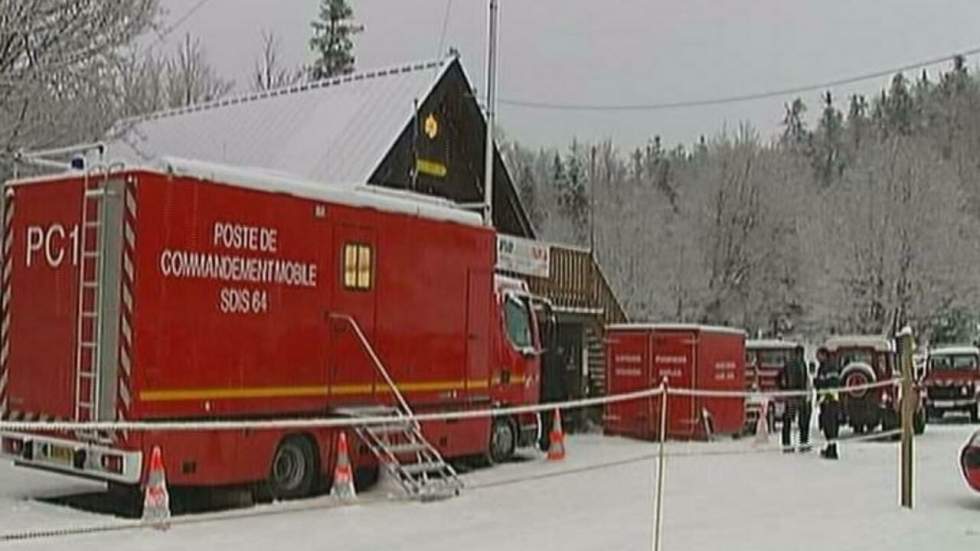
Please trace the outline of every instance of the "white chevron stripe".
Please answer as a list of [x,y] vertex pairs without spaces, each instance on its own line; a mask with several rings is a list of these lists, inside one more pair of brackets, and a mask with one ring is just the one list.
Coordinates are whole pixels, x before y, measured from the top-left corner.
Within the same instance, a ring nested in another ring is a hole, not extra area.
[[0,364],[5,364],[9,353],[9,341],[5,341],[0,349]]
[[126,275],[129,281],[132,281],[134,278],[134,267],[131,260],[130,256],[127,252],[123,257],[124,269]]
[[130,393],[129,389],[127,385],[120,385],[119,390],[119,395],[124,405],[127,409],[130,407],[131,399]]
[[4,370],[2,374],[0,374],[0,394],[3,394],[4,391],[7,383],[8,377],[8,371]]
[[133,191],[127,186],[126,193],[126,206],[128,210],[132,217],[136,218],[136,210],[137,206]]
[[128,319],[124,316],[122,319],[122,332],[127,344],[130,344],[132,340],[132,336],[131,329]]
[[4,253],[5,257],[9,257],[9,254],[12,248],[13,232],[8,228],[5,235],[3,247],[4,247]]
[[127,378],[130,376],[131,366],[129,354],[125,347],[120,347],[120,363]]
[[130,248],[135,248],[135,236],[133,232],[132,226],[128,223],[125,224],[124,232],[126,241]]
[[10,296],[9,288],[4,290],[2,294],[2,302],[0,302],[2,304],[2,308],[5,312],[9,306]]
[[7,401],[6,396],[2,396],[1,398],[0,396],[0,419],[1,419],[5,416],[7,409]]
[[125,311],[127,314],[132,312],[133,302],[133,298],[128,286],[123,286],[122,294]]
[[9,228],[13,217],[14,211],[14,203],[8,200],[7,204],[5,206],[6,208],[4,222],[5,226]]
[[4,265],[3,276],[2,281],[3,279],[3,285],[5,286],[9,284],[10,279],[12,272],[12,268],[13,262],[5,262]]

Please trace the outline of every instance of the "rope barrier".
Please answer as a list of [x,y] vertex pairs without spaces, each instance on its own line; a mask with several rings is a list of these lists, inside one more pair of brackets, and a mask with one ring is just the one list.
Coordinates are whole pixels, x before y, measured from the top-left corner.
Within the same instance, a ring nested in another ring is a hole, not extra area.
[[674,396],[685,396],[727,398],[776,398],[799,397],[811,397],[815,392],[818,396],[834,393],[843,393],[897,386],[901,384],[901,379],[889,379],[889,380],[872,383],[831,388],[821,389],[795,390],[769,391],[739,391],[672,388],[667,389],[668,394]]
[[[371,416],[367,417],[314,417],[279,419],[219,420],[182,421],[98,421],[92,422],[0,421],[0,431],[54,432],[67,431],[146,431],[245,430],[302,429],[325,428],[347,428],[358,426],[388,424],[393,421],[393,416]],[[397,420],[420,422],[448,420],[460,420],[551,411],[555,409],[575,409],[655,397],[664,392],[659,386],[637,391],[606,396],[549,403],[474,410],[434,412],[400,416]],[[899,378],[881,382],[817,390],[781,391],[732,391],[666,388],[668,395],[715,398],[771,398],[804,397],[835,392],[850,392],[899,385]]]
[[[173,526],[225,521],[296,513],[301,512],[333,509],[351,505],[335,501],[299,504],[281,503],[274,507],[263,507],[241,510],[173,516],[168,522]],[[43,539],[148,528],[154,525],[138,520],[121,520],[111,523],[53,529],[42,529],[0,534],[0,544],[37,539]],[[658,459],[658,453],[654,452],[621,459],[555,471],[505,479],[479,484],[470,484],[466,487],[471,490],[482,490],[597,471]],[[668,457],[728,456],[782,453],[782,446],[774,445],[730,450],[678,450],[667,452]],[[880,433],[861,435],[837,439],[837,443],[854,443],[885,439],[901,434],[899,429]],[[392,501],[391,497],[364,496],[356,504],[360,505]],[[819,440],[813,443],[818,445],[827,441]],[[678,446],[672,443],[668,446]]]
[[166,431],[267,429],[298,428],[344,428],[369,425],[388,424],[394,421],[415,421],[420,422],[446,420],[458,420],[549,411],[556,409],[574,409],[660,396],[663,390],[659,387],[608,396],[549,403],[475,410],[451,411],[405,415],[396,418],[392,416],[348,417],[317,417],[282,419],[248,420],[157,421],[42,422],[38,421],[0,421],[0,431],[126,431]]

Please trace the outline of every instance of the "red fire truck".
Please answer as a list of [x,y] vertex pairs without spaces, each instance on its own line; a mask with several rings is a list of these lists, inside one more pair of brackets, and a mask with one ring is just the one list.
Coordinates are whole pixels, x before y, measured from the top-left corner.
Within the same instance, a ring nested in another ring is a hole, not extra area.
[[[835,336],[828,339],[822,348],[839,371],[841,387],[857,387],[891,379],[898,376],[896,348],[891,340],[883,336],[865,335]],[[857,432],[862,433],[872,431],[880,425],[886,432],[900,427],[900,395],[898,387],[894,385],[871,389],[862,388],[843,392],[841,398],[848,424]],[[920,434],[925,430],[925,412],[920,401],[914,420],[915,433]]]
[[[522,281],[495,276],[496,234],[476,216],[442,200],[359,185],[329,185],[247,170],[171,159],[156,168],[88,171],[9,182],[3,188],[2,352],[0,356],[0,411],[6,420],[159,421],[392,415],[392,424],[350,430],[354,466],[376,473],[378,457],[401,464],[400,481],[418,491],[423,480],[456,477],[442,457],[483,456],[501,462],[519,446],[534,445],[539,435],[537,415],[431,422],[418,426],[404,420],[409,412],[483,409],[538,401],[540,340],[531,297]],[[335,429],[255,430],[31,434],[11,431],[1,434],[3,455],[22,465],[110,481],[131,489],[143,480],[151,448],[161,445],[172,485],[202,486],[254,483],[280,497],[305,496],[330,477],[339,432]]]
[[924,381],[926,392],[926,410],[929,417],[941,418],[947,411],[962,411],[969,414],[974,423],[980,416],[978,401],[980,390],[980,349],[973,346],[947,346],[935,348],[929,351],[926,373]]
[[[779,376],[786,365],[801,348],[799,343],[792,341],[780,339],[754,339],[746,341],[746,390],[757,392],[770,392],[779,390],[778,385]],[[765,402],[751,397],[746,400],[746,428],[748,432],[753,432]],[[768,403],[767,420],[769,430],[773,430],[776,419],[781,419],[785,406],[784,402],[780,400],[773,400]]]

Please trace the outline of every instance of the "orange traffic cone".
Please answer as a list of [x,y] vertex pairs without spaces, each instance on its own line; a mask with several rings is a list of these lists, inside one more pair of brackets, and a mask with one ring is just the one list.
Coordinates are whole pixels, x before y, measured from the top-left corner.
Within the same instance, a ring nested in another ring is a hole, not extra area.
[[155,446],[152,451],[149,471],[145,488],[143,514],[142,519],[144,523],[162,530],[169,528],[170,511],[169,494],[167,489],[164,465],[162,459],[162,453],[159,446]]
[[552,429],[549,436],[549,440],[550,444],[547,456],[548,460],[553,461],[563,460],[565,457],[565,446],[564,435],[561,423],[560,410],[556,408],[554,415],[554,421]]
[[340,432],[337,453],[337,460],[334,472],[333,484],[331,490],[331,496],[344,501],[350,501],[356,499],[356,493],[355,489],[352,469],[349,458],[348,446],[345,432]]

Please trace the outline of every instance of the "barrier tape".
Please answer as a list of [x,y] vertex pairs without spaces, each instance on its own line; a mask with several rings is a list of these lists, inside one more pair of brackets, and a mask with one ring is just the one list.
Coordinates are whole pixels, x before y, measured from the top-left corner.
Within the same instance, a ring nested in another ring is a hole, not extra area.
[[[195,524],[288,514],[309,511],[326,510],[353,505],[361,505],[398,500],[389,496],[384,497],[364,496],[355,503],[332,501],[321,503],[292,504],[282,503],[273,508],[265,507],[255,507],[251,509],[208,513],[190,514],[171,517],[167,523],[172,526]],[[0,534],[0,544],[38,539],[152,528],[154,524],[140,520],[122,521],[98,525],[47,529],[30,530]],[[659,457],[655,452],[617,460],[521,477],[517,477],[466,486],[471,490],[480,490],[583,473],[654,460]],[[686,457],[782,453],[782,446],[773,445],[732,450],[688,450],[667,452],[668,457]],[[837,439],[837,443],[852,443],[889,438],[901,434],[900,429],[880,433],[861,435]],[[821,440],[811,443],[817,445],[828,442]]]
[[391,416],[272,419],[258,420],[151,421],[48,422],[32,421],[0,421],[0,431],[110,431],[114,430],[145,431],[238,430],[248,429],[333,428],[386,424],[396,421],[410,421],[421,422],[445,420],[459,420],[528,413],[537,413],[559,409],[574,409],[660,396],[665,389],[658,387],[614,395],[560,402],[486,409],[415,414],[398,417]]
[[739,391],[668,388],[667,393],[672,396],[689,396],[723,398],[776,398],[799,397],[811,397],[815,392],[818,396],[834,393],[845,393],[901,385],[901,379],[896,378],[883,381],[858,385],[821,389],[770,391]]
[[887,381],[828,389],[814,390],[755,392],[757,391],[722,391],[656,387],[620,394],[550,403],[472,410],[425,413],[401,416],[343,417],[314,417],[283,419],[219,420],[185,421],[98,421],[92,422],[0,421],[0,431],[54,432],[67,431],[142,431],[146,432],[212,430],[252,430],[332,428],[348,428],[358,426],[390,424],[394,421],[424,422],[446,420],[460,420],[529,413],[537,413],[559,409],[575,409],[655,397],[665,392],[672,396],[689,396],[723,398],[764,398],[806,397],[834,392],[845,392],[893,386],[900,383],[900,379],[892,379]]

